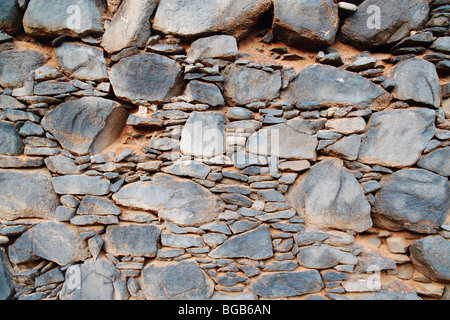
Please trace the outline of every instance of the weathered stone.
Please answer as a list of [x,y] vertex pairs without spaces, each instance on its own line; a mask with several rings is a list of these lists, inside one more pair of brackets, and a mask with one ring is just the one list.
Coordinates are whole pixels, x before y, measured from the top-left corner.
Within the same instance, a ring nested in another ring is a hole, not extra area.
[[51,220],[55,219],[55,211],[58,204],[58,200],[50,182],[51,177],[47,170],[42,170],[25,171],[21,170],[0,170],[0,194],[2,206],[0,208],[0,214],[2,219],[13,220],[20,218],[41,218]]
[[223,209],[223,202],[216,196],[211,193],[205,188],[194,182],[178,178],[165,174],[157,174],[152,177],[152,181],[148,182],[138,182],[129,184],[125,186],[113,196],[114,201],[123,206],[145,210],[158,211],[160,219],[161,218],[182,226],[198,226],[213,221]]
[[115,256],[134,256],[155,257],[157,253],[159,240],[161,231],[161,227],[155,225],[135,224],[126,224],[128,225],[112,226],[108,226],[105,234],[103,238],[104,242],[104,248],[106,252]]
[[19,88],[24,86],[30,72],[45,64],[48,59],[44,54],[36,50],[28,49],[21,49],[13,47],[13,49],[0,51],[0,85],[9,88]]
[[[399,63],[390,70],[390,77],[396,84],[396,86],[392,93],[396,99],[406,101],[416,105],[422,105],[438,109],[441,103],[440,92],[440,85],[439,78],[434,65],[430,62],[419,59],[409,59]],[[411,79],[415,79],[412,83]]]
[[345,135],[349,134],[360,133],[364,132],[366,128],[366,123],[362,117],[353,117],[349,118],[333,119],[326,121],[325,128],[334,132]]
[[61,155],[59,156],[53,156],[49,157],[44,160],[47,167],[51,172],[63,175],[79,174],[79,170],[76,164],[75,165],[75,161],[67,157]]
[[37,81],[42,81],[51,80],[59,78],[63,76],[61,72],[55,67],[50,65],[44,65],[34,71],[34,80]]
[[65,278],[64,279],[64,274],[61,272],[59,268],[56,268],[43,274],[37,277],[34,284],[35,287],[39,287],[46,286],[50,284],[63,282]]
[[52,182],[54,189],[57,194],[68,195],[89,195],[100,196],[108,194],[110,185],[110,182],[100,176],[74,175],[67,175],[65,176],[53,177]]
[[5,121],[0,121],[0,154],[12,156],[21,154],[23,150],[24,146],[19,136],[17,131],[15,129],[13,124]]
[[362,140],[358,161],[367,164],[375,164],[390,167],[400,168],[410,166],[414,164],[419,160],[421,153],[436,132],[435,123],[435,111],[422,108],[414,108],[416,109],[392,110],[374,113],[369,121],[368,128]]
[[102,225],[115,225],[119,224],[119,220],[117,216],[109,215],[104,216],[92,215],[77,215],[70,219],[70,223],[77,226],[81,226]]
[[8,260],[7,256],[3,248],[0,248],[0,300],[7,300],[12,298],[14,293],[14,285],[12,275],[13,272]]
[[114,141],[120,134],[127,118],[127,112],[120,104],[114,101],[96,97],[84,97],[77,100],[64,103],[53,109],[44,117],[41,123],[45,130],[51,133],[60,143],[64,148],[76,154],[99,153]]
[[450,162],[448,161],[450,158],[450,146],[445,148],[435,150],[421,158],[417,164],[421,168],[429,170],[437,173],[442,176],[449,177],[450,175]]
[[198,80],[192,80],[187,86],[184,92],[183,96],[186,101],[190,103],[197,103],[206,104],[214,107],[223,106],[225,103],[224,99],[220,90],[215,84],[197,81]]
[[156,0],[124,0],[108,26],[107,26],[103,35],[101,46],[109,53],[117,52],[125,48],[134,46],[141,48],[145,46],[151,34],[150,18],[158,3]]
[[44,166],[44,162],[43,158],[35,157],[25,157],[5,156],[1,156],[0,154],[0,168],[36,168]]
[[13,263],[22,263],[34,260],[38,257],[51,261],[63,266],[73,262],[84,261],[90,255],[85,241],[81,238],[76,227],[60,222],[41,222],[21,235],[17,241],[13,245],[9,247],[9,257]]
[[330,107],[353,106],[362,109],[368,109],[381,110],[386,108],[389,104],[392,98],[390,94],[370,81],[356,74],[330,66],[318,64],[306,68],[299,72],[297,77],[286,89],[282,91],[280,99],[296,104],[303,101],[315,102],[321,105]]
[[383,177],[380,182],[382,186],[381,190],[376,194],[373,210],[373,218],[375,224],[389,230],[408,230],[420,233],[433,234],[438,232],[440,227],[444,222],[447,216],[449,207],[449,185],[447,179],[425,170],[419,169],[405,169]]
[[121,214],[120,208],[115,205],[112,201],[106,198],[100,197],[89,196],[85,196],[78,207],[77,214],[82,215],[116,215],[116,216]]
[[185,176],[200,179],[206,179],[206,178],[211,170],[210,167],[200,162],[193,160],[188,160],[186,161],[177,161],[172,165],[168,167],[164,167],[162,170],[163,172],[168,173],[179,176]]
[[359,255],[359,261],[358,265],[354,268],[355,273],[370,273],[374,271],[391,270],[395,270],[397,269],[395,261],[379,254],[374,252],[362,253],[364,254]]
[[323,287],[323,283],[320,274],[317,270],[309,270],[311,271],[295,272],[283,272],[266,274],[257,279],[258,280],[250,285],[249,290],[259,296],[273,299],[285,297],[297,296],[321,291]]
[[55,49],[55,53],[58,65],[61,70],[72,78],[81,80],[102,81],[108,80],[108,76],[106,68],[106,62],[101,49],[83,44],[65,42]]
[[270,0],[264,0],[256,2],[249,0],[203,0],[194,2],[187,0],[162,0],[158,7],[153,24],[153,28],[165,34],[172,34],[178,37],[189,38],[199,37],[214,34],[227,34],[232,35],[239,39],[248,33],[252,26],[254,26],[263,14],[269,10],[272,4]]
[[142,270],[142,274],[139,280],[140,285],[147,299],[158,300],[206,300],[210,299],[214,291],[214,283],[205,272],[201,270],[197,264],[193,261],[169,262],[156,261],[149,264]]
[[209,256],[213,258],[248,258],[257,260],[270,258],[273,254],[273,250],[270,233],[270,227],[266,226],[262,226],[258,228],[232,237],[210,252]]
[[0,6],[2,10],[0,14],[0,29],[11,35],[15,34],[19,32],[21,28],[21,22],[22,16],[20,12],[18,2],[15,0],[0,0]]
[[161,244],[164,246],[179,248],[201,248],[205,246],[203,242],[201,237],[197,235],[176,234],[168,232],[163,232],[161,235]]
[[193,63],[207,59],[211,58],[216,59],[233,60],[237,57],[238,53],[238,48],[236,39],[232,36],[224,35],[217,35],[199,39],[193,42],[190,47],[187,54],[189,63]]
[[282,78],[279,70],[271,73],[253,68],[249,68],[244,66],[239,66],[232,64],[224,70],[223,75],[225,79],[224,84],[224,95],[226,100],[229,105],[244,105],[258,101],[271,101],[278,97],[281,87]]
[[43,96],[50,95],[54,95],[65,94],[77,91],[78,89],[71,84],[66,82],[54,81],[49,80],[49,81],[40,82],[34,86],[34,94],[37,95]]
[[325,154],[336,157],[351,161],[357,160],[362,139],[361,135],[352,135],[345,137],[330,145],[321,150]]
[[13,97],[5,95],[0,95],[0,109],[26,109],[27,107],[23,104]]
[[169,102],[171,98],[180,94],[182,89],[182,71],[175,61],[167,57],[161,55],[150,53],[140,53],[124,59],[113,66],[109,73],[110,81],[116,96],[121,99],[137,104],[147,104],[153,102]]
[[104,1],[94,0],[96,1],[78,1],[74,4],[72,0],[32,0],[28,5],[23,20],[24,28],[26,33],[32,36],[41,37],[53,37],[60,36],[83,37],[89,35],[98,35],[103,33],[102,16],[106,11],[106,5]]
[[327,269],[335,266],[339,264],[355,265],[358,264],[358,258],[354,255],[326,245],[320,246],[313,246],[300,248],[297,257],[301,266],[308,268],[315,269]]
[[338,7],[332,0],[313,1],[309,0],[294,1],[290,0],[276,0],[274,3],[274,12],[273,33],[276,38],[291,46],[303,47],[309,49],[314,48],[327,47],[333,44],[335,39],[339,24]]
[[346,19],[341,29],[341,41],[359,48],[364,49],[395,44],[397,42],[410,35],[410,32],[414,30],[420,30],[425,24],[428,18],[429,8],[426,0],[402,0],[394,2],[387,0],[370,0],[360,4],[356,12]]
[[227,121],[226,117],[222,113],[216,112],[192,112],[182,131],[180,148],[182,153],[186,155],[192,155],[200,157],[211,157],[224,154],[225,152],[225,125]]
[[450,260],[448,259],[450,252],[450,242],[439,236],[430,236],[423,239],[417,240],[412,243],[409,248],[411,259],[415,268],[420,272],[433,281],[450,283]]

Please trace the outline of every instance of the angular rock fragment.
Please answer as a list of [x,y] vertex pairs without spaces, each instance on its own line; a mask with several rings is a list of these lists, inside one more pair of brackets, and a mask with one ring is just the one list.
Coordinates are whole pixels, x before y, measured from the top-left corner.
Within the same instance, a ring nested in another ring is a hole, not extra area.
[[238,53],[238,48],[236,39],[232,36],[224,35],[217,35],[199,39],[192,43],[190,48],[187,53],[188,61],[192,63],[212,58],[214,59],[233,60],[237,57]]
[[434,172],[442,176],[446,177],[450,177],[450,161],[448,161],[450,158],[450,147],[445,147],[447,148],[438,149],[429,153],[419,160],[417,164],[420,168],[426,169]]
[[11,156],[18,155],[22,153],[24,146],[13,124],[5,121],[0,121],[0,154]]
[[22,15],[20,12],[18,2],[15,0],[0,0],[0,6],[2,10],[0,13],[0,29],[11,35],[13,35],[19,32],[21,28],[21,23]]

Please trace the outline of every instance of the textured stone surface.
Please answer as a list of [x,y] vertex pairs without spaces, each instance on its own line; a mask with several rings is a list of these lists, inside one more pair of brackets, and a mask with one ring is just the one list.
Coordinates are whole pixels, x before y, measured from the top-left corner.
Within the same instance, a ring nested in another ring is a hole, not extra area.
[[[382,178],[381,183],[382,189],[376,194],[373,210],[373,217],[376,224],[390,230],[409,230],[415,232],[429,234],[437,233],[440,227],[444,222],[447,216],[449,207],[449,185],[447,179],[425,170],[419,169],[404,169]],[[422,192],[427,189],[426,193]]]
[[223,207],[222,201],[203,187],[196,183],[188,180],[181,179],[165,174],[156,174],[150,182],[138,182],[127,185],[114,195],[113,199],[120,205],[138,209],[155,211],[159,213],[159,217],[177,224],[184,226],[195,226],[210,222],[215,219]]
[[447,148],[438,149],[426,155],[422,158],[420,160],[417,164],[420,168],[426,169],[434,172],[442,176],[449,177],[450,175],[450,164],[448,160],[450,157],[450,147],[445,147]]
[[298,253],[297,257],[300,264],[304,267],[314,269],[327,269],[335,266],[339,264],[354,265],[358,264],[358,258],[352,254],[348,253],[332,247],[323,245],[324,246],[314,246],[301,248]]
[[108,180],[104,179],[100,176],[74,175],[64,175],[66,176],[53,177],[52,182],[54,189],[57,194],[68,195],[89,195],[100,196],[105,195],[109,192],[110,184]]
[[0,154],[12,156],[21,154],[24,146],[13,124],[8,122],[0,121]]
[[19,9],[18,1],[14,0],[0,0],[0,6],[2,10],[0,14],[0,29],[11,35],[15,34],[20,31],[21,27],[21,23],[22,15]]
[[7,300],[13,297],[14,291],[14,285],[12,275],[13,272],[8,260],[7,256],[3,248],[0,248],[0,300]]
[[224,35],[217,35],[199,39],[193,42],[187,53],[188,59],[189,62],[193,63],[207,59],[211,58],[229,60],[233,60],[237,57],[238,53],[238,47],[236,39],[232,36]]
[[58,200],[54,190],[50,181],[51,177],[47,170],[0,170],[0,195],[2,206],[0,206],[0,214],[2,219],[11,220],[22,218],[41,218],[51,220],[55,220],[55,211],[58,204]]
[[332,228],[330,229],[350,230],[361,232],[371,227],[372,223],[370,216],[370,206],[365,197],[361,187],[349,170],[343,167],[343,160],[334,158],[322,160],[322,161],[313,167],[306,173],[299,177],[297,181],[291,187],[287,195],[288,202],[297,210],[299,214],[307,223],[322,229]]

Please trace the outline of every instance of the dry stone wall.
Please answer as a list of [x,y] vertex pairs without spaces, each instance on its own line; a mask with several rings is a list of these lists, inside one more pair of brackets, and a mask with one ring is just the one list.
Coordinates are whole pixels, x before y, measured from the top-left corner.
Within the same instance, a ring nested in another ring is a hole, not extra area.
[[234,299],[245,300],[270,299],[450,299],[450,227],[449,213],[450,139],[449,48],[450,2],[446,0],[364,1],[216,0],[88,0],[0,0],[0,257],[0,299],[104,299]]

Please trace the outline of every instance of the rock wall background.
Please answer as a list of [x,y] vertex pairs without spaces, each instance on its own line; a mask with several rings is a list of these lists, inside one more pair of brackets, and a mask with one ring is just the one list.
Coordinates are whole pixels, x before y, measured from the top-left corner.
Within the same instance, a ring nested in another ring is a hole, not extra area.
[[450,1],[375,0],[340,2],[331,1],[249,0],[126,0],[120,1],[0,0],[0,188],[0,299],[449,299],[450,270],[449,178],[450,172],[449,35]]

